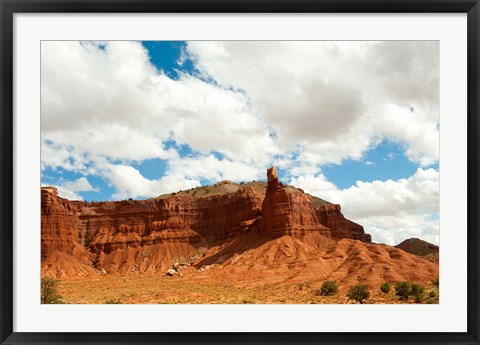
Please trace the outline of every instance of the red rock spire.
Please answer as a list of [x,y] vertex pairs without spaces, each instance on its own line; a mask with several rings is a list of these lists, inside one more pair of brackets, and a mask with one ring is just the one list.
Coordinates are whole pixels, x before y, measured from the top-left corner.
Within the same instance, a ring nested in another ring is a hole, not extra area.
[[269,186],[278,183],[278,177],[277,172],[275,166],[273,166],[269,169],[267,169],[267,173],[268,183]]

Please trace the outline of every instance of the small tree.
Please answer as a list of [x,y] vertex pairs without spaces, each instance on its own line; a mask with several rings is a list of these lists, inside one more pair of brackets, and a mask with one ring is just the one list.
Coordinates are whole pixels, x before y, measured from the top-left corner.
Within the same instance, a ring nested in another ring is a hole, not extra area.
[[369,298],[370,297],[370,293],[365,285],[353,285],[349,290],[347,294],[347,297],[351,299],[355,300],[362,304],[364,300]]
[[381,286],[380,289],[383,293],[388,294],[391,288],[391,286],[388,282],[384,282]]
[[57,293],[56,289],[58,284],[58,281],[52,278],[46,277],[45,277],[41,279],[41,303],[44,304],[61,304],[62,302],[62,297],[61,295]]
[[408,300],[408,298],[411,294],[411,287],[410,283],[406,282],[397,282],[395,286],[396,294],[396,296],[399,296],[400,300]]
[[333,295],[337,293],[338,291],[338,287],[336,281],[325,281],[319,290],[317,290],[316,294],[319,295],[325,296],[329,295]]

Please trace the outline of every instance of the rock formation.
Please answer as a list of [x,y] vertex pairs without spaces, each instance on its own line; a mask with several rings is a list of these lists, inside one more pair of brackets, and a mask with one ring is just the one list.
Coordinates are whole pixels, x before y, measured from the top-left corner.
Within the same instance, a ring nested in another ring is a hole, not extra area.
[[[261,229],[262,233],[275,237],[286,235],[293,235],[300,232],[317,231],[328,238],[332,237],[332,231],[320,223],[317,217],[317,212],[311,196],[298,190],[288,191],[281,182],[279,182],[275,167],[267,170],[268,185],[262,207]],[[345,228],[345,233],[349,230]]]
[[48,260],[53,252],[57,257],[59,252],[75,257],[88,266],[98,270],[105,269],[107,273],[151,272],[168,268],[172,259],[178,257],[186,257],[203,247],[207,247],[225,240],[246,230],[261,216],[261,204],[264,196],[255,188],[245,188],[229,194],[200,198],[179,194],[161,198],[138,201],[94,202],[71,201],[58,197],[56,188],[42,188],[42,261],[51,265],[48,269],[56,274],[56,268]]
[[431,243],[422,240],[417,238],[412,238],[405,240],[399,244],[394,247],[404,250],[409,253],[420,256],[425,256],[433,254],[439,254],[439,247]]
[[421,276],[430,279],[438,275],[438,265],[413,256],[398,249],[383,245],[371,244],[370,235],[364,233],[362,226],[350,221],[342,215],[340,207],[305,193],[301,190],[281,183],[273,166],[267,173],[268,182],[253,182],[239,185],[225,180],[212,186],[199,187],[146,200],[128,200],[113,202],[96,202],[70,201],[59,197],[55,188],[43,186],[41,195],[42,275],[61,277],[103,274],[136,274],[160,272],[164,274],[167,269],[188,265],[200,269],[219,266],[224,274],[238,274],[237,278],[245,272],[258,272],[262,275],[275,275],[276,279],[293,272],[305,275],[305,268],[319,277],[335,277],[346,282],[351,278],[357,281],[365,280],[376,283],[387,276],[397,279],[415,279]]
[[371,235],[365,233],[362,226],[345,218],[341,212],[341,206],[339,205],[329,204],[331,205],[324,205],[316,207],[316,213],[319,223],[329,228],[334,239],[350,238],[370,243],[371,241]]

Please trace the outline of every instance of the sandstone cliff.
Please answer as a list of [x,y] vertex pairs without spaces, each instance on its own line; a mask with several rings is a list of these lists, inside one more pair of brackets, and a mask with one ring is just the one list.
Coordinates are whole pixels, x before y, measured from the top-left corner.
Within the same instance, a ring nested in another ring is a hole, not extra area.
[[[332,231],[327,227],[321,224],[317,216],[317,212],[311,196],[298,190],[287,191],[283,184],[279,182],[275,167],[267,170],[268,185],[262,207],[261,228],[262,233],[275,237],[286,235],[293,235],[315,231],[329,238],[332,238]],[[348,230],[349,229],[345,229],[345,234]]]
[[216,276],[235,275],[234,279],[257,275],[271,279],[284,279],[292,274],[300,276],[332,277],[345,284],[363,281],[376,284],[386,277],[402,280],[429,279],[438,276],[438,265],[413,256],[398,249],[384,245],[370,244],[370,235],[364,233],[363,227],[346,219],[342,214],[339,205],[334,205],[305,193],[301,190],[281,183],[274,167],[267,172],[268,182],[253,182],[239,185],[225,180],[213,186],[195,188],[142,201],[94,202],[70,201],[59,197],[55,188],[42,187],[42,275],[61,277],[69,277],[78,275],[164,273],[166,269],[183,262],[198,270],[206,268],[217,270]]

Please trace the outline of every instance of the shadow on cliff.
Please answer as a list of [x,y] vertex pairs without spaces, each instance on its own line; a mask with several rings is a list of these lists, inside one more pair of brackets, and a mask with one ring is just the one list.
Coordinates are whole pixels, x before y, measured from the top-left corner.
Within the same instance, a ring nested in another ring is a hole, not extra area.
[[236,236],[232,238],[226,243],[219,247],[217,250],[213,247],[207,252],[207,256],[196,262],[192,266],[198,269],[204,266],[215,264],[221,264],[228,260],[236,254],[241,254],[251,249],[255,249],[268,242],[275,239],[268,235],[258,233],[258,228],[255,227],[242,234]]

